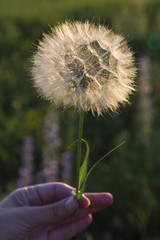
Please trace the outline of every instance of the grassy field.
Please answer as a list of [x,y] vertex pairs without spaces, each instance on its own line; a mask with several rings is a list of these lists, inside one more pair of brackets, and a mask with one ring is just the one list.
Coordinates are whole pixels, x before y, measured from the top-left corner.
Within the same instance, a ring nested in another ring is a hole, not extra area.
[[[111,148],[126,138],[126,144],[114,154],[109,161],[104,162],[92,176],[88,186],[90,191],[111,191],[115,198],[114,206],[95,216],[93,225],[90,229],[91,237],[82,237],[86,240],[106,240],[105,235],[109,234],[111,240],[160,240],[160,226],[159,222],[160,208],[159,202],[160,198],[160,181],[159,177],[160,169],[160,123],[160,86],[159,82],[160,76],[160,0],[13,0],[0,0],[0,200],[15,188],[22,159],[22,145],[27,135],[33,138],[35,172],[39,170],[42,159],[44,139],[44,125],[50,105],[37,97],[37,92],[33,86],[30,71],[32,54],[38,41],[42,37],[42,33],[49,31],[49,27],[66,20],[84,20],[88,19],[97,23],[103,23],[110,28],[126,37],[135,54],[138,71],[136,82],[137,86],[137,92],[131,99],[131,104],[117,115],[94,118],[89,114],[86,115],[85,124],[85,135],[91,146],[92,152],[91,159],[98,158],[106,152],[106,148]],[[59,119],[60,136],[61,144],[59,153],[62,154],[67,145],[75,140],[75,136],[77,115],[72,111],[58,111],[53,108]],[[149,59],[150,67],[144,75],[147,79],[150,93],[145,95],[146,87],[140,89],[139,85],[143,78],[139,76],[141,72],[139,60],[143,55]],[[139,111],[140,99],[142,100],[144,108],[140,118]],[[142,135],[149,143],[142,141]],[[152,119],[148,124],[148,119]]]
[[57,22],[61,22],[67,19],[72,20],[84,20],[88,19],[103,23],[113,28],[117,31],[122,32],[130,37],[128,38],[135,40],[140,37],[143,41],[149,34],[154,33],[160,30],[160,15],[159,11],[160,7],[160,0],[140,0],[142,1],[132,0],[129,1],[125,0],[75,0],[31,0],[17,0],[13,1],[9,0],[0,0],[0,19],[9,21],[9,19],[18,19],[21,21],[35,21],[42,22],[46,24],[51,26],[57,23]]

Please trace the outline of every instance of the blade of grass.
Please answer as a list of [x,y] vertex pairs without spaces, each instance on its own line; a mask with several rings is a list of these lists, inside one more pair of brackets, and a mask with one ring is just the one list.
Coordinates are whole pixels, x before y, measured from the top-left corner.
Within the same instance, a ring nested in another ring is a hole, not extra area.
[[80,168],[80,172],[79,176],[80,174],[79,181],[79,189],[80,189],[83,182],[85,178],[87,173],[88,157],[89,157],[90,149],[89,145],[86,140],[82,139],[82,140],[86,145],[86,150],[87,148],[85,158]]
[[82,139],[83,125],[84,117],[84,113],[83,109],[80,110],[79,121],[78,136],[77,152],[76,170],[76,196],[77,196],[79,189],[79,177],[81,160],[81,147]]
[[[82,139],[82,140],[86,145],[86,150],[87,148],[85,158],[81,166],[79,172],[80,170],[79,177],[79,185],[78,189],[80,189],[86,176],[87,172],[88,159],[90,151],[90,149],[89,145],[86,140]],[[78,142],[78,139],[72,143],[68,148],[69,148],[77,142]],[[78,195],[76,196],[79,196],[79,192]],[[79,200],[81,198],[80,196]]]
[[123,141],[123,142],[111,150],[103,156],[98,160],[97,161],[94,165],[93,163],[93,165],[88,172],[84,180],[80,190],[77,196],[77,198],[81,199],[82,194],[83,194],[86,182],[89,176],[95,167],[99,164],[100,164],[100,163],[103,159],[114,151],[125,143],[125,141]]

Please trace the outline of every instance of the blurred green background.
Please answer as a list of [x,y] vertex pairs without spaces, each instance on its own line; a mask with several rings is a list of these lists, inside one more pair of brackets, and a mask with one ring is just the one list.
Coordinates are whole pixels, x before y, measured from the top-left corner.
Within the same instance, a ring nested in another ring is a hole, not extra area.
[[[59,109],[38,97],[37,92],[33,85],[30,72],[32,55],[38,42],[42,37],[44,32],[48,32],[51,26],[66,20],[88,20],[104,24],[117,33],[122,33],[127,39],[135,54],[138,70],[138,74],[136,79],[137,91],[130,99],[131,105],[121,109],[119,114],[106,115],[98,118],[92,116],[89,112],[85,116],[84,137],[89,143],[91,147],[90,161],[93,162],[107,151],[124,140],[126,141],[124,145],[105,160],[92,174],[87,185],[87,191],[110,191],[114,196],[114,204],[109,208],[95,215],[94,221],[87,231],[74,238],[76,239],[97,240],[140,240],[160,240],[160,123],[160,113],[159,109],[160,99],[160,0],[49,0],[0,0],[0,195],[1,199],[18,186],[37,183],[47,181],[46,175],[42,174],[41,168],[45,165],[49,171],[52,164],[52,172],[45,172],[51,176],[50,180],[66,181],[70,184],[74,182],[75,177],[74,170],[74,154],[72,163],[65,159],[67,146],[76,139],[78,115],[73,109],[65,110]],[[48,132],[53,132],[51,137]]]

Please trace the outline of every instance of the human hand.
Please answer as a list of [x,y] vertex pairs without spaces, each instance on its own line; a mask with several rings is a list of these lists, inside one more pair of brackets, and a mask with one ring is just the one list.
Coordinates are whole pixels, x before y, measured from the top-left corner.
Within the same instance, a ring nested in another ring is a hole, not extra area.
[[0,203],[0,240],[63,240],[67,240],[83,230],[92,222],[92,216],[91,214],[102,209],[112,204],[113,199],[111,195],[107,193],[89,193],[83,196],[80,205],[78,203],[75,197],[71,196],[74,189],[68,185],[61,183],[48,183],[39,185],[31,186],[19,189],[13,192]]

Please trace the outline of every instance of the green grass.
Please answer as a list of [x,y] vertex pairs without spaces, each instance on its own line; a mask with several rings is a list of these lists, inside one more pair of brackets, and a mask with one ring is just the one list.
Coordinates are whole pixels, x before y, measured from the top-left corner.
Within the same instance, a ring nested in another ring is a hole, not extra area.
[[66,20],[94,20],[103,23],[107,25],[111,28],[115,28],[118,32],[122,32],[129,35],[131,39],[137,35],[143,38],[148,38],[148,33],[153,31],[156,33],[159,25],[160,17],[159,12],[160,8],[160,4],[159,0],[140,0],[142,1],[134,0],[68,0],[13,0],[15,1],[7,0],[0,0],[0,20],[11,21],[18,19],[21,21],[31,22],[37,22],[52,26],[58,22],[62,22]]
[[[117,11],[121,10],[121,6],[134,6],[139,5],[140,7],[142,1],[115,0],[76,0],[13,0],[15,1],[7,0],[0,0],[0,18],[21,18],[26,20],[33,19],[40,19],[43,21],[47,21],[49,22],[55,19],[59,21],[69,17],[76,18],[90,17],[97,17],[101,16],[105,18],[113,14]],[[152,1],[148,0],[144,3]],[[154,0],[153,2],[159,0]]]

